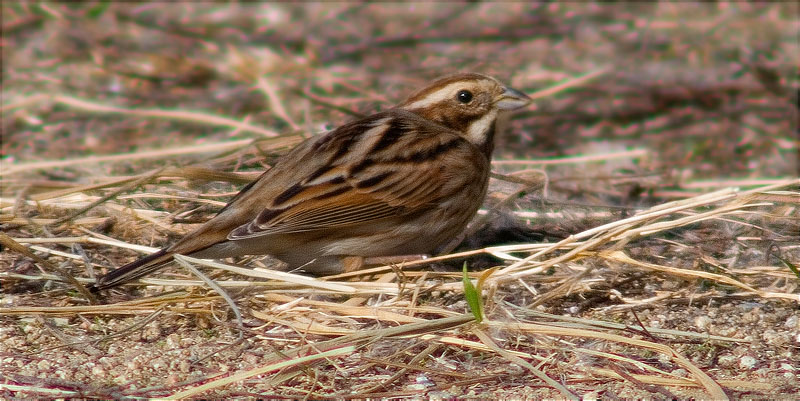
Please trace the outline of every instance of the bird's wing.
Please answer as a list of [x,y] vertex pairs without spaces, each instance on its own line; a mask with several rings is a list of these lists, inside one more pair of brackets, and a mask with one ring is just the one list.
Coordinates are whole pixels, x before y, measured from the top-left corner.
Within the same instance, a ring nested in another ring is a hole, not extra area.
[[[343,126],[305,147],[307,155],[295,158],[300,161],[297,166],[277,166],[273,177],[266,173],[249,191],[250,196],[242,196],[239,201],[259,204],[262,208],[255,217],[231,231],[226,238],[233,240],[256,237],[264,235],[334,229],[356,225],[366,225],[387,218],[417,213],[464,188],[470,181],[482,179],[480,174],[470,172],[476,170],[471,163],[488,163],[485,157],[468,142],[454,132],[402,112],[384,112],[370,119]],[[269,191],[260,188],[275,187],[269,183],[286,183],[278,187],[282,191]],[[280,176],[295,173],[293,183]],[[324,162],[307,158],[312,155],[317,158],[324,157]],[[254,198],[256,194],[271,195]]]

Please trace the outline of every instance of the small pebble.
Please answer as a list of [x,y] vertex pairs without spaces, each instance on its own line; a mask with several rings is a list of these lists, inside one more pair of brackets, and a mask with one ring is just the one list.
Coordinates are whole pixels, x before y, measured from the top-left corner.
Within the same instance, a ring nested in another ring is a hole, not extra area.
[[435,382],[434,384],[426,375],[422,374],[419,374],[415,379],[416,383],[427,387],[431,387],[435,386]]
[[100,366],[99,365],[95,365],[91,370],[93,376],[98,377],[104,377],[106,374],[105,370]]
[[742,356],[740,359],[739,363],[739,367],[745,369],[753,369],[758,361],[753,357],[751,356]]
[[726,367],[730,367],[734,366],[738,358],[736,356],[732,355],[723,355],[718,357],[718,364],[721,366]]
[[37,363],[37,368],[41,371],[45,371],[50,369],[51,365],[52,364],[48,361],[46,360],[42,360]]
[[712,323],[712,320],[707,316],[698,316],[695,320],[695,325],[698,329],[702,331],[706,331],[711,323]]

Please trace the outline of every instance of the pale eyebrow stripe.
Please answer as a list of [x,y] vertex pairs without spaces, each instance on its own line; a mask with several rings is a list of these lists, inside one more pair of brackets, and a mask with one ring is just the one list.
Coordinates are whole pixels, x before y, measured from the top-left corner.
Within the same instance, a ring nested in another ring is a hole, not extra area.
[[440,102],[450,96],[450,95],[455,89],[457,87],[464,85],[464,82],[454,82],[434,92],[429,94],[421,99],[409,104],[404,107],[406,109],[414,109],[425,108],[429,106]]

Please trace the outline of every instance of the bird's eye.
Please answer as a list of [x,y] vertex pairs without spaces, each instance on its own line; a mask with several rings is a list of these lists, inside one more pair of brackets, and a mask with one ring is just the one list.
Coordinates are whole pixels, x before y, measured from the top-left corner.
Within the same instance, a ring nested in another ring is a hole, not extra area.
[[457,97],[458,101],[465,104],[468,103],[472,100],[473,96],[473,95],[470,91],[466,90],[461,90],[457,93]]

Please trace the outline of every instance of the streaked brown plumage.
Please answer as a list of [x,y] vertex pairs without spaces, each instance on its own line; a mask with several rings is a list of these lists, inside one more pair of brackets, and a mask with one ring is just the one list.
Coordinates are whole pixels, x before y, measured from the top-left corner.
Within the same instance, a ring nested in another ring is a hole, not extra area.
[[382,256],[429,254],[461,233],[481,204],[486,192],[497,112],[526,106],[531,100],[521,92],[505,87],[493,78],[473,73],[462,73],[439,79],[393,108],[344,125],[332,131],[305,141],[283,157],[270,169],[236,195],[215,217],[171,246],[113,271],[102,277],[90,288],[96,291],[110,288],[146,275],[166,265],[176,253],[202,258],[220,258],[253,254],[270,254],[294,267],[316,274],[335,274],[345,270],[346,259]]

